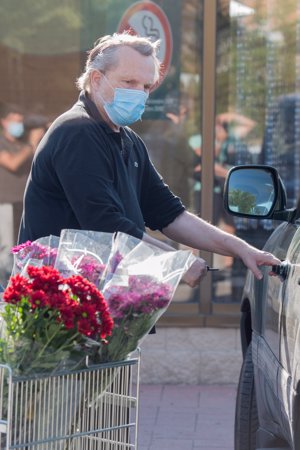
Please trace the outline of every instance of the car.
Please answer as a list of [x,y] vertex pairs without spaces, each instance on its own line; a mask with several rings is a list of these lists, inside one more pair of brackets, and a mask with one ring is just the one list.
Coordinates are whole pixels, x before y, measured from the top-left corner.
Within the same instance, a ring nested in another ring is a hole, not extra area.
[[[254,165],[234,166],[227,174],[224,191],[224,206],[227,212],[238,217],[256,219],[265,222],[277,224],[263,247],[265,251],[270,252],[280,259],[281,265],[261,268],[264,274],[262,281],[257,279],[248,270],[241,298],[241,308],[240,331],[243,359],[237,392],[235,415],[235,450],[277,449],[300,450],[300,203],[294,207],[287,207],[288,201],[285,187],[278,171],[272,166],[258,164]],[[273,276],[268,275],[271,269]]]

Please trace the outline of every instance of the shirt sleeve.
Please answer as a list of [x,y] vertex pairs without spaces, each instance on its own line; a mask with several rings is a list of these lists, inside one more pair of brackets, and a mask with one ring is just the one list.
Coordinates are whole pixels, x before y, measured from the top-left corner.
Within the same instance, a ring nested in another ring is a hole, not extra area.
[[75,215],[82,229],[87,229],[108,232],[121,231],[141,239],[143,235],[144,230],[139,227],[125,216],[121,200],[113,185],[114,181],[114,176],[109,149],[109,143],[105,132],[95,132],[94,127],[98,124],[74,127],[74,123],[70,129],[66,130],[56,151],[53,155],[53,164],[60,183]]

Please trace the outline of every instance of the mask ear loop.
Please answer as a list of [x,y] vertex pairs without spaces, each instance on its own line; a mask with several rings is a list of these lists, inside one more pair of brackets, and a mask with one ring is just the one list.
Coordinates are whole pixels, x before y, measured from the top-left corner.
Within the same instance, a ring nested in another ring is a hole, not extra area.
[[111,101],[108,101],[104,99],[102,95],[101,95],[99,91],[97,93],[99,96],[103,104],[103,105],[107,103],[108,104],[112,103],[114,101],[115,97],[115,88],[113,87],[104,73],[103,71],[97,70],[97,71],[105,80],[105,81],[112,90],[113,92],[113,97]]
[[113,91],[114,93],[115,91],[115,89],[110,82],[104,73],[105,72],[98,71],[103,77],[108,85]]

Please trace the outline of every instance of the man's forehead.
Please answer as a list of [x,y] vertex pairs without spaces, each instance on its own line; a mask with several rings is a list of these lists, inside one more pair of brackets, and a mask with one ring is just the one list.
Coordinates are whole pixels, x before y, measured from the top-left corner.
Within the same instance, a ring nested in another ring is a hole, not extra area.
[[119,47],[118,46],[117,53],[120,58],[125,57],[132,56],[132,57],[140,55],[142,56],[139,52],[139,51],[134,48],[129,46],[130,45],[123,45]]
[[141,77],[142,76],[147,78],[147,82],[152,83],[156,81],[156,66],[153,55],[146,56],[139,53],[138,51],[127,46],[123,46],[118,51],[118,62],[115,68],[117,72],[121,71],[122,75],[131,77],[135,78],[135,76]]

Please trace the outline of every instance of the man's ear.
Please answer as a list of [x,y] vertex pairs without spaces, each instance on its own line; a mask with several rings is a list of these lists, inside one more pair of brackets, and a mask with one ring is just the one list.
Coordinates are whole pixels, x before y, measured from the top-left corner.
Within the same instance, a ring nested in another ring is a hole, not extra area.
[[100,71],[96,70],[92,70],[90,76],[90,83],[92,88],[95,89],[99,88],[100,82],[103,75]]

